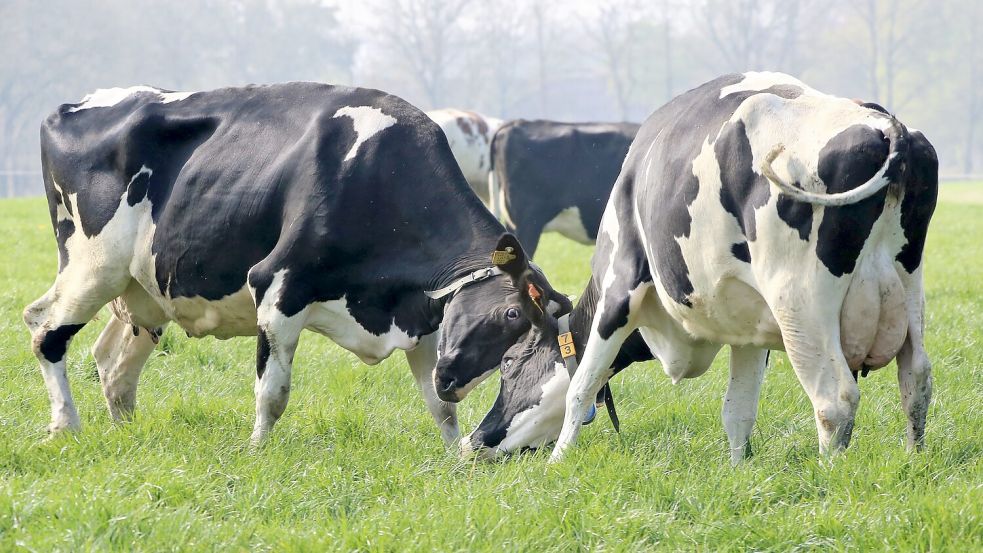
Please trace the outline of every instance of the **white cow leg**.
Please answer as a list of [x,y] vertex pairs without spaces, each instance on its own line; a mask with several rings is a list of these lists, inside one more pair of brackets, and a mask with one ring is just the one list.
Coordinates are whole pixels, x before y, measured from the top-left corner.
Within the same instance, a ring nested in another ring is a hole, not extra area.
[[143,368],[156,346],[154,338],[148,330],[124,322],[113,316],[93,346],[91,351],[95,360],[110,416],[114,423],[131,420],[135,409],[136,394],[139,378]]
[[768,350],[750,346],[731,346],[730,378],[722,409],[722,419],[728,437],[732,464],[737,465],[751,455],[750,438],[756,419],[761,386],[765,372]]
[[63,277],[63,272],[49,291],[26,308],[23,314],[24,320],[32,335],[32,349],[39,362],[51,406],[51,421],[47,429],[53,434],[66,430],[75,430],[82,426],[73,400],[67,376],[66,365],[67,352],[73,336],[112,298],[111,291],[104,295],[98,290],[87,289],[81,286],[69,286],[71,280]]
[[253,445],[260,445],[265,439],[275,423],[282,415],[287,405],[290,394],[292,362],[306,316],[306,310],[291,317],[286,317],[271,305],[276,301],[271,299],[270,306],[261,306],[259,310],[257,345],[257,376],[254,389],[256,400],[256,418],[251,440]]
[[808,321],[801,318],[779,321],[787,353],[800,382],[812,402],[819,440],[820,452],[824,454],[834,453],[847,447],[851,439],[856,412],[860,397],[859,388],[848,366],[840,344],[837,317],[828,317],[824,320],[819,318]]
[[924,348],[924,303],[920,268],[906,286],[908,293],[907,306],[909,325],[907,337],[897,357],[898,375],[902,406],[907,417],[907,434],[906,445],[909,450],[917,450],[923,448],[925,427],[928,408],[931,400],[933,384],[931,363]]
[[416,348],[405,352],[408,363],[428,409],[438,427],[444,443],[450,448],[455,446],[460,436],[455,404],[442,401],[437,395],[433,382],[433,371],[437,360],[436,349],[438,332],[422,337]]
[[[634,328],[627,326],[618,329],[607,339],[601,338],[598,332],[593,329],[588,340],[581,364],[573,378],[567,392],[564,420],[561,432],[550,458],[550,462],[561,461],[566,452],[576,441],[589,408],[603,384],[609,379],[612,373],[610,368],[622,345]],[[595,317],[602,317],[599,312]]]

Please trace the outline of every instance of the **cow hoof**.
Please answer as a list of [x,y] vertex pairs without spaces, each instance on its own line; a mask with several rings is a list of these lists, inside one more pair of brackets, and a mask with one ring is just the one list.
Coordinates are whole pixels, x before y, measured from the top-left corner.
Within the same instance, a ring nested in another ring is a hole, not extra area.
[[70,420],[68,421],[53,421],[46,427],[47,435],[44,441],[50,441],[67,434],[79,431],[81,428],[81,424],[79,420]]

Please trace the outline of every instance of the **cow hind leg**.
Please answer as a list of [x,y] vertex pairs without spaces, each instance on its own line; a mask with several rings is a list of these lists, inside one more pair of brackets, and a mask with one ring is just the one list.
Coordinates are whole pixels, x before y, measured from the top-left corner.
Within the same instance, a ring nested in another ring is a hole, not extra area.
[[786,351],[797,376],[813,405],[821,454],[834,453],[847,447],[851,438],[860,395],[858,385],[849,368],[840,343],[838,328],[838,319],[835,315],[811,318],[802,316],[805,310],[801,310],[793,317],[778,318]]
[[920,271],[908,286],[907,310],[909,323],[907,336],[897,357],[899,385],[902,405],[907,417],[907,435],[906,444],[909,451],[923,448],[927,413],[932,395],[932,378],[931,363],[924,348],[923,326],[924,304]]
[[751,455],[750,438],[756,419],[761,386],[767,362],[768,350],[749,346],[732,346],[730,362],[730,378],[722,409],[722,419],[728,438],[732,464],[737,465]]
[[253,295],[257,305],[257,374],[254,389],[256,401],[256,418],[251,439],[252,445],[260,445],[286,409],[290,393],[292,364],[299,337],[305,325],[308,312],[307,308],[289,316],[280,311],[276,304],[284,294],[284,272],[274,275],[269,285],[259,289],[251,284],[258,279],[252,270],[249,277]]
[[95,360],[110,416],[115,423],[130,420],[134,412],[137,386],[142,369],[155,348],[162,329],[149,330],[125,322],[113,316],[91,349]]
[[51,406],[51,421],[47,429],[53,434],[66,430],[80,429],[81,423],[72,396],[67,376],[66,359],[68,348],[73,338],[96,314],[99,310],[122,290],[117,287],[75,286],[76,282],[108,284],[96,278],[76,279],[70,281],[61,274],[50,290],[24,310],[23,317],[32,335],[32,349],[39,363]]
[[414,377],[429,411],[437,425],[445,445],[451,447],[455,445],[460,436],[455,404],[445,402],[439,399],[434,388],[433,379],[433,370],[436,363],[436,352],[437,332],[421,338],[417,347],[412,350],[406,351],[406,357]]

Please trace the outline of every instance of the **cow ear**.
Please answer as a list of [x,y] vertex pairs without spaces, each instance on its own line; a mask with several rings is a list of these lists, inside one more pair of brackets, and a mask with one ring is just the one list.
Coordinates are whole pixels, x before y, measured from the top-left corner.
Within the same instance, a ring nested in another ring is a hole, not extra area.
[[517,238],[512,233],[504,233],[500,238],[495,250],[491,254],[492,263],[509,275],[512,279],[514,284],[519,287],[521,278],[528,269],[529,265],[527,257]]
[[556,294],[549,285],[544,276],[537,271],[530,268],[521,275],[516,284],[525,315],[537,326],[542,327],[547,323],[555,322],[555,318],[569,305],[569,300],[564,303],[557,301]]

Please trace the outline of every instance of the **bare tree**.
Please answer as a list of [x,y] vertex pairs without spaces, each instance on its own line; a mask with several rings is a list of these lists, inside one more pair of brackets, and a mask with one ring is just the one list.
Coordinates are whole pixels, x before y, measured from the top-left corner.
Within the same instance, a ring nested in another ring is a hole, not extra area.
[[403,66],[405,77],[416,82],[424,94],[431,108],[444,105],[448,86],[448,76],[453,73],[451,67],[459,53],[460,31],[457,25],[471,0],[374,0],[372,7],[378,18],[378,23],[373,30],[375,36],[391,54],[394,67]]
[[637,82],[635,63],[636,42],[634,33],[637,22],[642,13],[641,4],[630,0],[621,2],[609,0],[597,6],[597,14],[584,20],[584,28],[592,50],[596,51],[596,59],[611,87],[619,116],[623,120],[628,120],[630,115],[630,99]]
[[980,66],[983,56],[980,51],[983,46],[980,40],[979,26],[983,23],[979,14],[983,11],[977,2],[971,1],[967,7],[966,19],[968,30],[967,50],[968,58],[968,85],[966,89],[967,102],[966,133],[964,142],[963,169],[965,174],[972,174],[974,167],[974,156],[977,128],[983,121],[983,106],[981,106],[980,79]]
[[548,13],[552,7],[552,0],[533,0],[530,11],[531,18],[535,40],[535,54],[537,70],[536,78],[540,106],[539,111],[541,117],[547,118],[549,102],[547,84],[547,68],[549,64],[549,53],[547,46],[552,38],[550,19]]

